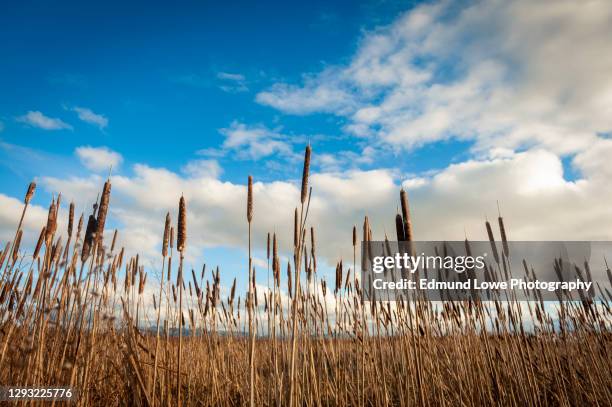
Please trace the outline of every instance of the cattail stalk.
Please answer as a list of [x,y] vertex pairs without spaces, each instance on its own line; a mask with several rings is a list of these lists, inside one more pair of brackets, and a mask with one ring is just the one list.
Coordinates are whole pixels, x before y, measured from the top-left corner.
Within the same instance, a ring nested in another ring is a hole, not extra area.
[[249,377],[250,399],[249,397],[251,407],[255,407],[255,335],[253,322],[254,316],[254,301],[253,294],[254,288],[253,273],[251,249],[251,226],[253,215],[253,189],[252,176],[248,176],[247,197],[247,211],[248,233],[248,242],[249,260],[248,264],[249,270],[248,304],[249,334],[249,366],[250,372]]
[[184,256],[184,251],[186,247],[186,205],[184,197],[182,195],[179,202],[178,224],[177,235],[177,249],[180,253],[178,276],[177,278],[179,293],[179,306],[178,310],[179,330],[178,362],[177,373],[177,406],[181,406],[181,375],[182,353],[182,329],[183,325],[182,310],[182,303],[183,291],[182,276]]
[[162,265],[160,279],[159,304],[157,308],[156,337],[154,361],[154,371],[151,395],[154,404],[156,400],[155,396],[157,377],[158,358],[159,348],[160,320],[162,303],[162,296],[164,285],[164,267],[166,263],[166,259],[168,252],[168,245],[171,223],[170,213],[168,212],[166,216],[162,244]]

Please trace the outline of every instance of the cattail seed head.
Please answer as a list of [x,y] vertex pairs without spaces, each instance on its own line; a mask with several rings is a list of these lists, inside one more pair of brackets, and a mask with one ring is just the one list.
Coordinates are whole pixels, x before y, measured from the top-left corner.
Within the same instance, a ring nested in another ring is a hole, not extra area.
[[51,204],[49,208],[47,223],[46,228],[46,235],[45,239],[48,245],[50,241],[57,228],[57,213],[55,199],[53,199]]
[[249,175],[248,178],[247,202],[247,219],[248,223],[251,223],[253,215],[253,187],[252,176]]
[[181,196],[179,203],[178,225],[177,228],[177,250],[182,253],[184,251],[186,244],[186,205],[185,200],[183,196]]
[[293,298],[292,276],[291,267],[290,263],[288,261],[287,266],[287,277],[288,291],[290,298],[294,299]]
[[401,203],[403,220],[404,232],[404,237],[406,241],[412,241],[413,239],[412,224],[410,215],[410,211],[408,197],[407,192],[403,189],[401,189],[400,194],[400,199]]
[[488,220],[487,220],[485,224],[492,251],[495,260],[499,265],[499,256],[495,242],[495,241],[491,226]]
[[357,235],[356,226],[353,226],[352,241],[353,247],[356,247],[357,243]]
[[46,235],[46,227],[43,227],[39,236],[33,255],[33,259],[37,259]]
[[28,187],[24,200],[25,205],[29,204],[30,201],[34,194],[36,188],[36,184],[35,182],[31,182]]
[[92,213],[89,217],[85,233],[81,254],[81,259],[84,263],[90,255],[96,229],[96,218]]
[[118,230],[116,228],[113,235],[113,237],[111,245],[111,252],[113,252],[115,248],[117,238],[118,234]]
[[398,213],[395,220],[396,224],[396,228],[397,240],[400,242],[405,241],[405,233],[402,216]]
[[314,229],[311,225],[310,231],[311,239],[311,254],[314,258],[315,254],[315,234]]
[[166,216],[165,223],[163,238],[162,249],[162,257],[166,257],[168,253],[168,245],[170,236],[171,220],[169,212],[168,212]]
[[308,191],[308,183],[310,163],[311,149],[310,145],[306,146],[305,154],[303,172],[301,190],[301,203],[304,204],[306,200]]
[[74,202],[71,202],[69,206],[68,229],[67,227],[67,231],[68,235],[70,238],[72,235],[74,219],[74,211],[75,207]]
[[107,180],[104,185],[100,202],[96,224],[96,236],[95,234],[96,241],[100,246],[102,245],[104,228],[105,228],[105,223],[108,210],[111,189],[111,185],[110,180]]
[[23,232],[24,231],[20,229],[17,234],[13,248],[12,259],[13,264],[16,262],[18,255],[20,245],[22,237]]
[[502,242],[503,252],[506,257],[510,256],[509,255],[509,247],[506,233],[505,226],[503,220],[504,219],[500,216],[498,217],[498,221]]
[[79,239],[82,229],[83,223],[83,213],[81,213],[78,224],[77,229],[76,239]]

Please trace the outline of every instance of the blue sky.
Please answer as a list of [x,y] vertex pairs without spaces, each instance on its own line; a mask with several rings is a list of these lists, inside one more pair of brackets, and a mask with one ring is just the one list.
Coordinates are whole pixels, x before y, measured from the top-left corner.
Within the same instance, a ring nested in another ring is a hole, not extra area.
[[[224,139],[219,131],[235,122],[281,129],[284,134],[310,140],[320,152],[351,149],[353,142],[342,137],[343,118],[325,114],[304,117],[284,114],[254,101],[256,93],[280,81],[299,81],[303,73],[348,60],[356,48],[362,31],[392,21],[400,10],[410,6],[402,2],[370,2],[359,4],[352,2],[267,3],[256,6],[253,2],[215,4],[203,2],[186,2],[170,8],[165,4],[140,3],[99,5],[79,2],[37,2],[5,6],[0,21],[3,61],[0,67],[0,109],[4,130],[0,135],[4,142],[63,156],[71,155],[75,148],[82,145],[104,146],[120,152],[127,163],[144,162],[177,170],[199,150],[218,147]],[[235,181],[250,173],[268,181],[285,175],[262,169],[260,163],[241,160],[224,167],[224,178]],[[74,128],[54,131],[50,134],[14,120],[29,111],[39,111],[50,118],[59,118]],[[2,165],[0,179],[15,194],[34,174],[31,168],[8,168]],[[104,129],[79,120],[76,113],[68,109],[83,106],[109,119]],[[440,166],[453,155],[443,147],[436,153]],[[44,168],[56,175],[66,168]],[[407,165],[416,171],[419,166]]]
[[368,214],[377,238],[392,232],[400,187],[408,189],[418,238],[436,240],[484,237],[483,218],[496,216],[499,200],[513,239],[606,239],[612,237],[612,190],[609,186],[612,118],[612,4],[605,0],[591,0],[584,6],[569,0],[536,3],[527,0],[439,1],[368,1],[232,3],[183,2],[170,6],[166,3],[33,2],[4,5],[0,23],[0,240],[10,239],[26,183],[35,178],[40,186],[26,220],[26,237],[35,240],[51,195],[60,192],[81,211],[88,210],[113,164],[113,189],[110,226],[120,229],[124,246],[153,260],[157,257],[165,212],[175,213],[179,195],[185,194],[190,212],[190,261],[197,270],[202,260],[239,266],[245,253],[244,186],[248,174],[255,176],[255,243],[260,258],[267,231],[277,231],[285,249],[289,248],[293,207],[298,201],[303,148],[309,141],[313,147],[313,191],[312,223],[319,231],[322,265],[351,257],[350,230]]

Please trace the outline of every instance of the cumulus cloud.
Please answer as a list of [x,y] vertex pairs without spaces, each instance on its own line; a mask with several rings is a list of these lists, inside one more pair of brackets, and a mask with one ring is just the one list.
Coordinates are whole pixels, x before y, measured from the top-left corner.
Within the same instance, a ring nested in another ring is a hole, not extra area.
[[194,160],[187,163],[182,169],[184,173],[191,177],[198,178],[218,178],[222,172],[222,168],[216,160]]
[[[555,154],[540,149],[454,164],[431,176],[418,178],[399,179],[394,170],[384,169],[361,171],[314,173],[311,177],[313,192],[310,210],[311,223],[317,230],[317,253],[331,263],[341,258],[352,259],[351,232],[353,224],[358,226],[368,214],[376,238],[383,238],[386,232],[393,239],[395,215],[401,186],[407,188],[411,201],[416,238],[421,239],[463,239],[465,229],[471,239],[485,239],[484,218],[497,216],[496,200],[500,202],[511,239],[612,239],[612,208],[607,204],[612,196],[605,177],[592,171],[591,164],[605,158],[611,147],[610,142],[594,146],[574,160],[574,166],[586,176],[576,181],[567,181],[564,176],[562,163]],[[209,174],[184,176],[164,169],[139,164],[133,167],[134,176],[113,176],[111,216],[120,226],[125,244],[132,250],[154,257],[158,252],[165,213],[169,211],[175,220],[178,199],[183,193],[187,201],[189,225],[189,254],[196,259],[205,247],[224,247],[245,248],[247,243],[245,214],[246,186],[221,180]],[[260,182],[255,181],[254,188],[255,197],[253,232],[255,245],[263,249],[266,233],[276,230],[282,247],[288,251],[292,242],[292,212],[299,201],[299,185],[288,181]],[[62,192],[66,202],[74,199],[80,208],[88,208],[95,199],[104,180],[101,176],[94,175],[84,178],[41,178],[41,185],[50,192]],[[7,214],[3,221],[9,223],[13,218]]]
[[218,157],[223,156],[229,153],[235,154],[235,158],[257,160],[274,155],[281,156],[285,158],[294,158],[296,156],[293,150],[293,144],[296,139],[301,141],[304,138],[300,136],[290,136],[261,125],[247,125],[243,123],[233,122],[229,127],[221,129],[220,132],[225,138],[220,149],[205,149],[198,151],[199,154],[210,157]]
[[454,7],[446,0],[419,6],[401,16],[393,23],[365,34],[349,64],[328,67],[320,73],[307,75],[301,84],[278,83],[257,95],[257,101],[287,113],[298,114],[327,112],[347,118],[346,130],[360,136],[375,137],[400,148],[409,148],[449,138],[475,140],[477,149],[485,151],[491,147],[522,148],[537,145],[560,154],[573,154],[587,148],[599,135],[612,129],[612,79],[609,74],[612,69],[612,2],[597,0],[580,3],[568,0],[547,2],[487,0]]
[[28,111],[25,115],[17,117],[16,120],[19,122],[24,123],[30,126],[35,127],[46,130],[58,130],[65,129],[72,130],[73,128],[70,124],[66,123],[58,118],[53,118],[46,116],[39,111]]
[[108,118],[103,115],[95,113],[89,108],[81,107],[75,107],[71,109],[78,114],[79,119],[87,123],[93,124],[102,130],[108,126]]
[[110,167],[117,168],[121,165],[123,158],[120,154],[105,147],[82,146],[75,149],[75,153],[83,165],[88,169],[95,172],[108,171]]

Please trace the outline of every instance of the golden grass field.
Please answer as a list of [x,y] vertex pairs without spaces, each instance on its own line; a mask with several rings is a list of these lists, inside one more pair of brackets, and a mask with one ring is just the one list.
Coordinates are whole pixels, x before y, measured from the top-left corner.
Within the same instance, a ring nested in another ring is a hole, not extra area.
[[[36,186],[31,184],[25,197],[22,219],[15,219],[16,233],[0,254],[1,289],[0,294],[0,386],[70,386],[78,390],[77,405],[209,405],[364,406],[559,405],[563,406],[612,405],[611,311],[607,302],[518,303],[513,301],[432,303],[427,301],[363,302],[354,262],[338,264],[334,283],[317,274],[315,229],[308,224],[310,146],[305,155],[301,199],[295,210],[293,263],[281,266],[276,235],[268,235],[267,256],[273,283],[267,292],[257,296],[251,283],[248,293],[237,293],[235,280],[228,298],[220,297],[221,277],[220,269],[197,272],[183,270],[184,253],[189,241],[189,233],[185,199],[177,197],[179,213],[176,223],[168,216],[159,223],[164,237],[158,261],[163,265],[161,282],[152,282],[137,255],[129,259],[122,248],[103,238],[111,194],[111,182],[107,180],[92,213],[76,219],[73,205],[68,205],[68,230],[57,230],[58,211],[64,210],[59,196],[50,204],[48,217],[37,242],[22,242],[22,223]],[[400,196],[401,214],[396,215],[398,239],[413,240],[407,194],[403,190]],[[245,223],[251,247],[251,224],[254,220],[252,180],[249,176]],[[373,239],[367,217],[362,227],[353,229],[353,250],[357,252],[359,242]],[[154,307],[144,307],[144,285],[155,284]],[[331,308],[319,293],[333,292],[335,303]],[[243,277],[248,282],[255,282],[250,260]],[[287,273],[283,289],[291,298],[281,297],[281,273]],[[500,232],[504,240],[503,220],[499,217]],[[61,404],[46,401],[31,404]]]

